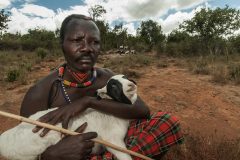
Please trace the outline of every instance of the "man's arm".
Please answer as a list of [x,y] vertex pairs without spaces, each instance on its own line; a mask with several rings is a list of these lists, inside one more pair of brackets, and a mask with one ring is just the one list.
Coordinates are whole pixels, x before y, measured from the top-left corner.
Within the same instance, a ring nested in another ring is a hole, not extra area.
[[91,108],[107,113],[108,113],[121,118],[128,119],[137,119],[148,118],[148,117],[150,113],[148,106],[142,101],[140,97],[139,96],[134,104],[126,104],[117,102],[113,100],[104,99],[100,100],[96,100],[98,99],[94,97],[88,97],[90,98],[88,107]]
[[20,110],[20,115],[26,117],[28,117],[33,114],[37,112],[42,110],[46,110],[48,107],[48,98],[51,87],[56,75],[55,74],[57,73],[52,73],[47,77],[41,80],[36,84],[28,90],[22,102]]

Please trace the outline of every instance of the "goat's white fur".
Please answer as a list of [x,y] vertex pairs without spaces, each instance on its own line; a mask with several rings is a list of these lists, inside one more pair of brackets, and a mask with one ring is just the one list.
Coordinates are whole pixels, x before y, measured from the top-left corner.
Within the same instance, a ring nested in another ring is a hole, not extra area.
[[[33,160],[37,159],[37,156],[43,152],[48,147],[57,143],[61,138],[61,133],[51,130],[46,136],[42,138],[37,134],[32,133],[32,129],[36,126],[23,122],[17,126],[3,133],[0,137],[0,154],[8,159],[13,160]],[[69,124],[69,130],[75,130],[81,125],[85,122],[87,122],[88,126],[84,132],[94,131],[98,133],[98,138],[105,140],[114,144],[121,147],[126,148],[124,141],[124,138],[128,128],[129,124],[129,120],[118,118],[108,114],[102,113],[92,109],[87,109],[84,113],[72,119]],[[122,79],[123,75],[116,75],[111,78],[117,80],[122,83],[124,93],[129,99],[133,104],[137,98],[137,93],[136,95],[137,88],[135,84],[128,80],[123,78]],[[131,156],[125,153],[120,152],[108,147],[107,146],[107,150],[114,154],[119,160],[131,160]],[[44,111],[39,112],[29,117],[35,120],[49,112],[56,109],[55,108]],[[106,95],[106,87],[98,90],[98,95],[103,98],[111,98]],[[95,144],[95,146],[92,153],[97,153],[100,148],[100,144]],[[61,126],[61,124],[57,124],[56,126]]]

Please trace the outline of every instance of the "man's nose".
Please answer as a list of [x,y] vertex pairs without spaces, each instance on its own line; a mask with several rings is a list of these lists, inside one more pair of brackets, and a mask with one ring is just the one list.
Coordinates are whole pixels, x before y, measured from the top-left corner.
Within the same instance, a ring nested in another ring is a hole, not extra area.
[[86,40],[84,40],[84,42],[81,48],[81,51],[84,52],[92,52],[93,50],[91,43],[90,43]]

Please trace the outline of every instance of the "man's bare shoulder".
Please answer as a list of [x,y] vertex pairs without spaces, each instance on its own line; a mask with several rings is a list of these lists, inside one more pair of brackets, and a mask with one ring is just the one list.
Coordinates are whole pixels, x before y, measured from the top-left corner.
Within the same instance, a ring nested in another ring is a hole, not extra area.
[[32,90],[34,92],[38,93],[38,95],[44,94],[49,91],[51,87],[53,82],[57,79],[57,71],[54,71],[52,72],[48,75],[45,77],[41,79],[34,85],[29,89]]

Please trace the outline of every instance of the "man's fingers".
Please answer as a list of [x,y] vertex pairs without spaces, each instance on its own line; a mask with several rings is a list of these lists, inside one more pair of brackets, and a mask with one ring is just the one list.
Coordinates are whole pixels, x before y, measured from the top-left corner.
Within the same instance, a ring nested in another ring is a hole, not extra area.
[[85,130],[87,126],[87,122],[84,123],[74,131],[80,133],[84,132],[84,130]]
[[44,129],[40,134],[40,137],[44,137],[50,130],[51,129],[45,128]]
[[87,141],[85,141],[85,147],[91,149],[92,149],[93,146],[94,148],[94,142],[89,140]]
[[42,127],[38,126],[36,126],[36,127],[32,129],[33,134],[34,133],[38,133],[37,132],[42,129]]
[[70,118],[71,117],[67,117],[64,121],[63,119],[62,126],[62,128],[67,129],[68,129],[68,125]]
[[[42,137],[44,137],[50,130],[51,129],[45,128],[44,128],[40,135]],[[58,121],[57,117],[56,119],[54,119],[50,122],[48,123],[51,125],[55,125]]]
[[[52,120],[53,117],[51,118],[48,116],[44,115],[42,116],[38,119],[37,120],[37,121],[45,123],[47,123],[51,120]],[[35,126],[37,127],[33,128],[32,132],[36,133],[44,127],[39,126]]]
[[97,137],[97,133],[95,132],[87,132],[89,133],[80,134],[79,137],[81,140],[88,140],[93,139]]

